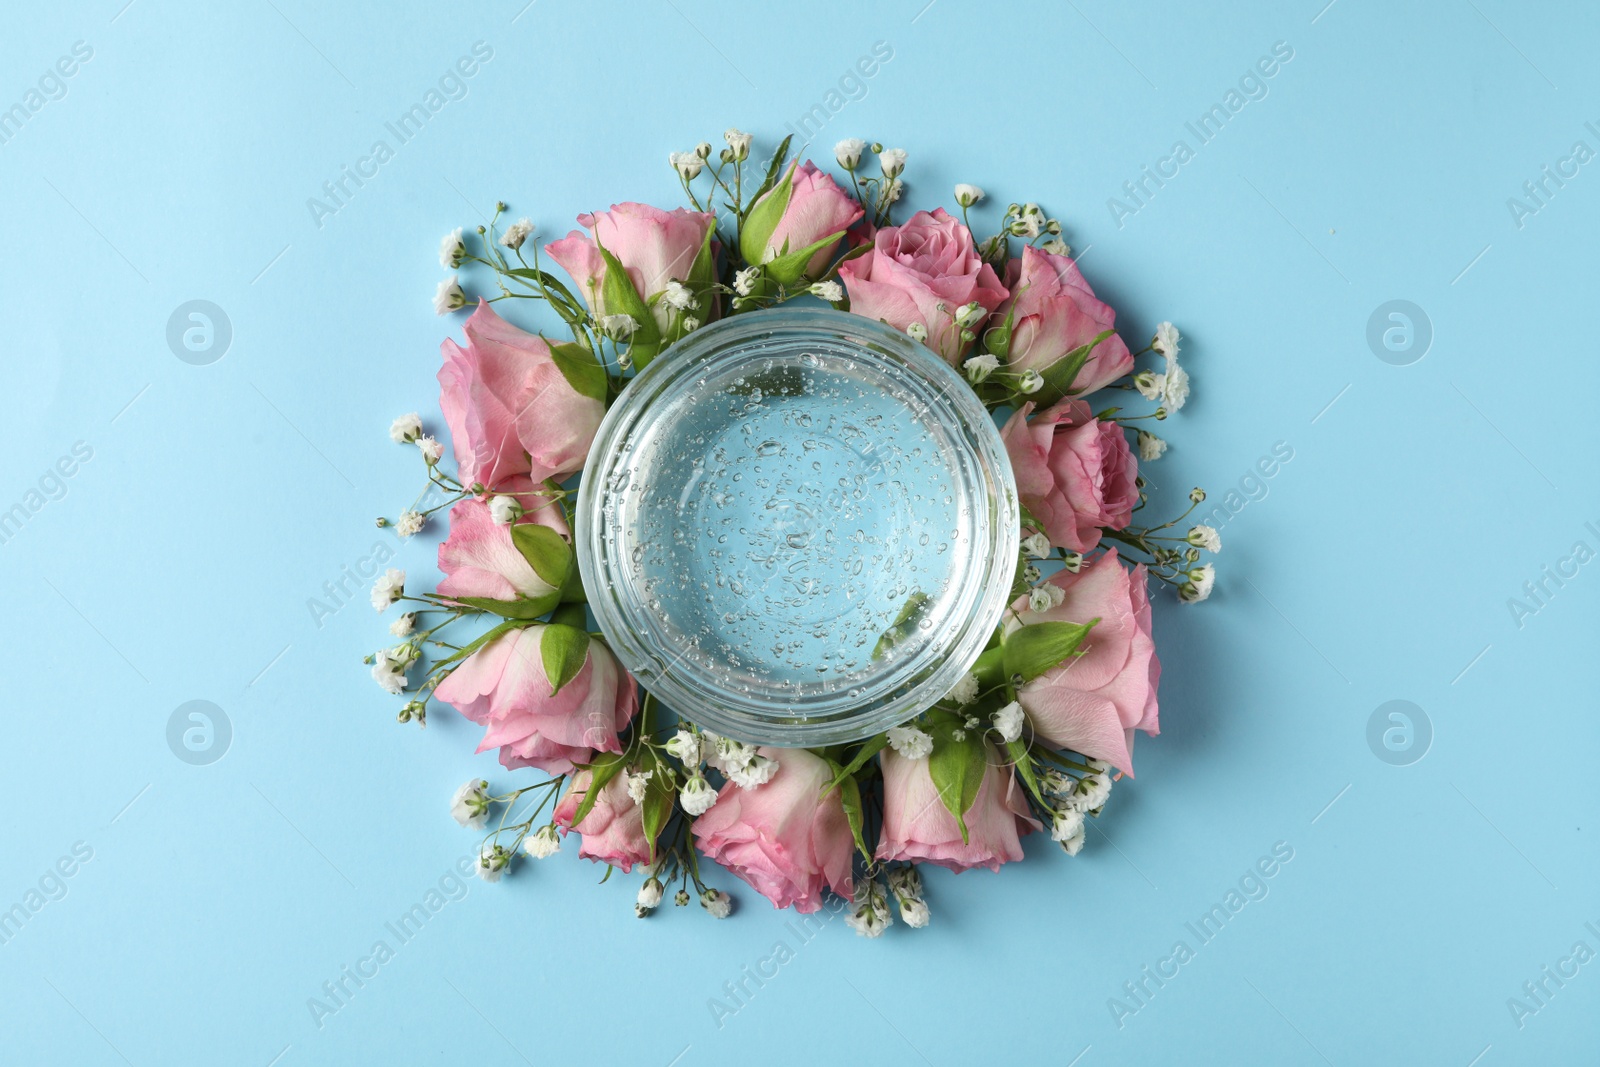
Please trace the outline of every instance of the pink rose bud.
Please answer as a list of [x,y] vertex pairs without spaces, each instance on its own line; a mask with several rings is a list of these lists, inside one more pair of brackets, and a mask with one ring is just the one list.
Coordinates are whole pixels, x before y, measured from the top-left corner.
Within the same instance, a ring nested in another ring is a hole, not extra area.
[[973,805],[964,815],[968,833],[964,842],[959,825],[942,801],[931,777],[928,759],[909,759],[886,747],[881,754],[883,778],[883,825],[875,858],[881,861],[899,860],[934,863],[958,872],[979,866],[995,870],[1003,863],[1023,859],[1020,837],[1042,826],[1031,816],[1025,796],[1010,767],[993,747],[988,745],[989,762]]
[[573,820],[588,791],[592,777],[590,771],[581,771],[574,779],[553,813],[554,823],[568,831],[576,830],[581,836],[580,857],[608,864],[630,874],[635,864],[649,862],[651,847],[644,831],[642,811],[628,793],[625,774],[616,774],[601,788],[594,804],[579,824],[573,826]]
[[[1011,332],[1007,355],[1011,371],[1035,370],[1041,373],[1073,350],[1090,342],[1099,334],[1114,327],[1115,312],[1097,298],[1072,259],[1029,246],[1007,266],[1007,286],[1014,295],[1008,303],[996,312],[996,322],[1012,316]],[[1099,389],[1131,370],[1134,361],[1124,342],[1114,333],[1092,349],[1071,386],[1078,395]]]
[[1083,401],[1065,400],[1029,419],[1034,407],[1031,401],[1015,412],[1000,431],[1013,467],[1019,498],[1041,525],[1049,542],[1075,552],[1086,552],[1099,542],[1101,529],[1119,530],[1126,526],[1138,501],[1137,465],[1119,423],[1097,421]]
[[781,284],[792,287],[803,278],[818,278],[825,270],[845,231],[862,217],[863,211],[858,202],[809,161],[792,163],[780,181],[753,205],[741,236],[741,252],[750,264],[765,264],[768,275]]

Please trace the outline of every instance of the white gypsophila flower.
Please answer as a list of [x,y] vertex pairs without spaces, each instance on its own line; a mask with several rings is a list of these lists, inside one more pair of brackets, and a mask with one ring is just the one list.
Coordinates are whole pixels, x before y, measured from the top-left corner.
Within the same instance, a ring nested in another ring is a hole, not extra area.
[[867,146],[867,141],[857,138],[849,138],[837,142],[835,146],[835,158],[839,165],[846,170],[854,170],[859,164],[863,153]]
[[406,575],[404,570],[390,568],[384,573],[379,575],[373,585],[370,598],[373,608],[380,612],[387,609],[403,594]]
[[515,250],[519,249],[534,232],[534,226],[528,218],[524,217],[509,226],[499,238],[499,242],[502,246]]
[[726,775],[737,769],[741,769],[756,756],[755,747],[703,730],[702,737],[706,746],[704,750],[706,762]]
[[901,199],[906,185],[903,180],[896,178],[885,183],[882,187],[881,196],[884,203],[894,203]]
[[1153,401],[1158,400],[1163,396],[1166,386],[1166,375],[1146,370],[1138,373],[1133,378],[1133,385],[1144,399]]
[[491,803],[487,791],[489,783],[481,779],[473,779],[467,781],[456,790],[452,797],[450,810],[453,817],[461,826],[476,829],[482,828],[488,819]]
[[547,858],[560,850],[560,838],[555,826],[551,824],[547,824],[524,839],[524,848],[528,855],[535,859],[542,859]]
[[979,681],[975,674],[968,672],[958,680],[947,695],[947,699],[962,706],[975,702],[979,693]]
[[601,315],[599,322],[600,329],[606,336],[614,340],[625,340],[633,335],[640,325],[632,316],[624,313]]
[[1058,236],[1047,240],[1039,246],[1042,251],[1052,255],[1069,256],[1071,252],[1070,246]]
[[1030,395],[1039,391],[1044,386],[1044,379],[1040,374],[1030,368],[1024,371],[1018,383],[1018,391],[1025,395]]
[[677,310],[693,309],[698,307],[698,302],[690,289],[677,280],[670,280],[662,293],[661,300],[668,306]]
[[1173,360],[1169,360],[1168,369],[1165,378],[1162,396],[1163,404],[1169,412],[1176,412],[1184,406],[1190,394],[1190,381],[1187,372]]
[[906,150],[899,148],[892,148],[884,151],[879,154],[880,169],[884,176],[891,179],[897,178],[904,170],[907,158]]
[[396,696],[406,689],[408,682],[406,671],[409,661],[393,659],[387,650],[375,654],[371,677],[387,692]]
[[694,317],[684,317],[680,323],[682,332],[686,334],[699,328],[701,324],[701,319]]
[[1038,583],[1042,577],[1042,572],[1038,566],[1033,563],[1028,563],[1023,570],[1023,580],[1030,585]]
[[653,776],[654,770],[641,772],[627,771],[624,776],[626,791],[635,804],[642,804],[647,794],[649,781]]
[[651,911],[659,906],[663,898],[663,884],[659,879],[652,875],[641,886],[636,899],[636,907],[641,913]]
[[858,885],[853,900],[854,907],[846,918],[847,924],[859,935],[870,938],[879,937],[892,923],[886,893],[880,884],[874,879]]
[[718,800],[718,793],[703,776],[695,775],[686,782],[679,794],[680,803],[684,811],[692,817],[698,817],[711,809]]
[[1033,587],[1029,594],[1029,607],[1033,612],[1040,613],[1048,611],[1060,605],[1065,597],[1065,593],[1061,586],[1048,582]]
[[1020,541],[1020,546],[1031,558],[1040,559],[1047,557],[1051,550],[1051,545],[1047,535],[1042,532],[1036,532]]
[[464,307],[467,302],[466,296],[459,283],[458,277],[453,276],[440,282],[436,290],[433,301],[433,306],[436,313],[442,315],[450,311]]
[[907,898],[897,898],[901,919],[908,927],[920,929],[927,926],[931,916],[926,902],[922,898],[909,897]]
[[1062,563],[1063,569],[1071,573],[1078,573],[1083,563],[1083,558],[1081,553],[1073,552],[1064,552],[1062,558]]
[[1074,808],[1065,808],[1054,813],[1051,828],[1051,839],[1060,842],[1082,833],[1085,821],[1085,812]]
[[989,312],[979,303],[974,301],[963,305],[958,308],[953,318],[956,326],[962,329],[968,329],[978,324]]
[[928,336],[928,329],[922,322],[912,322],[906,326],[905,331],[912,339],[920,343],[926,343]]
[[696,152],[674,152],[669,155],[669,162],[684,180],[691,180],[700,174],[704,166],[705,159]]
[[741,296],[748,296],[753,290],[762,273],[758,266],[751,266],[737,272],[734,279],[734,288],[736,293]]
[[1062,799],[1062,806],[1085,812],[1092,811],[1104,805],[1112,788],[1112,778],[1103,770],[1080,779],[1074,792]]
[[419,413],[413,412],[397,417],[391,424],[389,435],[392,441],[396,443],[408,443],[417,439],[422,434],[422,422]]
[[978,384],[986,380],[1000,365],[998,357],[991,353],[984,353],[967,359],[963,365],[968,380],[973,384]]
[[753,756],[742,766],[727,772],[727,776],[741,788],[752,789],[767,783],[779,769],[780,765],[778,761],[757,754]]
[[1024,714],[1019,702],[1011,701],[993,714],[993,723],[1003,742],[1008,744],[1020,738],[1024,721]]
[[1213,564],[1205,564],[1187,571],[1187,580],[1179,587],[1179,600],[1185,603],[1196,603],[1207,599],[1213,590],[1215,575]]
[[728,917],[732,909],[732,898],[726,893],[720,890],[708,889],[701,894],[701,905],[715,918],[722,919]]
[[1176,357],[1179,351],[1180,334],[1171,322],[1161,322],[1156,328],[1152,343],[1152,347],[1155,352],[1169,358]]
[[1043,231],[1045,220],[1038,210],[1037,205],[1026,205],[1034,210],[1030,213],[1025,213],[1014,220],[1010,227],[1010,231],[1013,235],[1025,238],[1030,240],[1039,236]]
[[1137,434],[1137,447],[1139,459],[1147,462],[1159,459],[1167,449],[1168,443],[1162,438],[1141,429]]
[[924,759],[931,754],[933,745],[931,735],[915,726],[899,726],[888,729],[888,744],[897,753],[906,758],[916,760]]
[[840,283],[833,281],[827,281],[814,284],[809,287],[809,292],[823,300],[835,304],[844,298],[844,291]]
[[1213,553],[1220,553],[1221,546],[1220,533],[1213,527],[1202,523],[1191,528],[1185,539],[1192,545]]
[[519,503],[514,497],[501,494],[491,498],[488,505],[492,521],[498,525],[509,525],[519,516],[522,510]]
[[443,444],[431,436],[425,436],[418,437],[416,444],[429,466],[436,464],[443,457]]
[[1065,853],[1070,856],[1077,856],[1081,851],[1085,842],[1086,834],[1086,825],[1080,825],[1074,834],[1059,841],[1060,846]]
[[984,199],[986,194],[983,189],[975,185],[963,183],[957,183],[954,188],[954,194],[958,205],[964,208],[968,208]]
[[678,759],[687,767],[697,766],[702,760],[702,746],[700,738],[691,731],[680,728],[671,739],[667,741],[664,747],[668,753]]
[[408,612],[397,618],[389,627],[391,635],[398,637],[408,636],[414,629],[416,618],[416,612]]
[[930,912],[922,896],[922,881],[916,867],[893,868],[888,875],[889,889],[899,907],[901,919],[911,928],[922,928],[928,924]]
[[724,138],[729,147],[733,151],[735,158],[741,161],[747,158],[752,141],[752,135],[736,128],[731,127],[724,132]]
[[425,517],[419,512],[409,510],[401,512],[395,523],[395,531],[401,538],[408,538],[415,535],[423,528]]
[[501,845],[496,844],[480,851],[475,868],[477,875],[486,882],[498,882],[511,861],[512,853]]
[[443,237],[440,246],[439,257],[441,265],[449,269],[455,269],[459,267],[466,253],[466,247],[462,236],[463,230],[460,226]]

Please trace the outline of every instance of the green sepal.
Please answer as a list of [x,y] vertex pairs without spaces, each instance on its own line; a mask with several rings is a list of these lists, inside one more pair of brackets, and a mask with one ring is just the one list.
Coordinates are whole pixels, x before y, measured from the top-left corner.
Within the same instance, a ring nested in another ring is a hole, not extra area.
[[1046,808],[1050,807],[1043,795],[1032,762],[1028,743],[1019,738],[1006,743],[1007,751],[1018,773],[1029,792],[1040,806]]
[[1015,313],[1015,299],[1007,310],[1007,315],[1001,323],[985,330],[980,339],[984,349],[998,358],[1003,365],[1009,362],[1009,352],[1012,339]]
[[587,630],[560,623],[545,625],[541,634],[540,651],[542,664],[546,677],[552,685],[552,697],[556,694],[581,671],[587,661],[590,636]]
[[579,312],[581,306],[575,296],[558,278],[543,270],[531,268],[507,268],[506,273],[513,276],[533,281],[544,289],[552,292],[559,298],[555,302],[556,309],[563,319],[570,322]]
[[1114,334],[1115,330],[1105,330],[1088,343],[1075,348],[1043,369],[1040,373],[1044,380],[1044,384],[1039,391],[1029,397],[1041,407],[1047,407],[1072,394],[1072,384],[1095,348]]
[[941,801],[949,812],[956,818],[964,843],[969,843],[969,833],[964,817],[975,801],[988,765],[989,751],[980,729],[966,729],[962,719],[948,718],[932,724],[933,749],[928,758],[930,775]]
[[589,764],[583,768],[591,772],[591,781],[570,823],[570,828],[579,829],[583,820],[594,806],[601,791],[624,768],[624,754],[616,753],[601,753]]
[[999,685],[1005,680],[1004,665],[1004,650],[1001,645],[985,650],[977,659],[969,672],[977,678],[980,689],[987,690]]
[[458,603],[495,614],[507,619],[524,621],[538,619],[549,613],[559,602],[561,596],[557,591],[534,598],[520,598],[513,600],[501,600],[483,597],[464,597],[448,598],[447,603]]
[[1100,621],[1098,617],[1085,624],[1054,621],[1046,621],[1019,627],[1007,635],[1003,643],[1005,670],[1008,678],[1020,677],[1026,683],[1056,667],[1074,655],[1092,627]]
[[844,779],[851,779],[875,756],[888,744],[888,733],[880,733],[869,738],[863,742],[853,758],[841,768],[837,772],[834,778],[823,792],[823,796],[827,796],[834,788],[840,787]]
[[829,235],[798,251],[783,253],[765,265],[766,273],[781,285],[792,286],[807,277],[806,272],[812,258],[825,249],[838,243],[846,231],[842,231]]
[[865,859],[871,860],[871,854],[864,840],[864,816],[862,800],[859,784],[853,776],[846,774],[840,784],[840,795],[843,808],[853,838],[857,848]]
[[646,783],[645,797],[641,805],[642,828],[650,848],[650,860],[654,864],[657,853],[657,838],[672,815],[676,793],[669,768],[657,758],[652,758],[649,770],[654,771]]
[[436,670],[459,660],[463,660],[496,638],[514,629],[523,628],[523,624],[519,621],[511,620],[498,624],[434,665],[432,670]]
[[584,604],[580,602],[566,602],[552,612],[548,620],[550,624],[570,626],[588,632],[587,610]]
[[552,361],[568,383],[579,394],[604,403],[607,398],[608,380],[606,372],[592,353],[581,345],[570,342],[551,344]]
[[630,339],[629,349],[634,367],[642,370],[659,351],[663,344],[659,326],[644,299],[637,291],[625,268],[615,256],[597,242],[598,249],[606,265],[601,292],[602,304],[607,315],[627,314],[638,324]]
[[792,134],[786,136],[779,144],[769,163],[767,171],[761,184],[752,195],[752,204],[774,187],[779,175],[783,171],[792,139]]
[[775,231],[788,207],[793,192],[792,181],[798,164],[798,160],[790,165],[780,181],[763,197],[755,201],[744,221],[739,237],[740,253],[747,263],[753,265],[762,264],[770,237]]
[[914,593],[908,598],[889,629],[884,632],[875,646],[871,659],[877,660],[911,634],[932,605],[932,598],[927,594],[919,591]]
[[569,576],[576,568],[571,546],[553,529],[538,523],[525,522],[513,524],[510,528],[513,542],[541,580],[559,593],[568,581]]

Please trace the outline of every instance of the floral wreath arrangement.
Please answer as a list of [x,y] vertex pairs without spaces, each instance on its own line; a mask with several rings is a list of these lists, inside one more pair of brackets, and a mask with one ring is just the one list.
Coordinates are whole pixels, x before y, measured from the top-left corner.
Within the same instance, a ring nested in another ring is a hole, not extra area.
[[[890,897],[911,928],[930,919],[919,863],[960,871],[1022,860],[1021,837],[1041,829],[1073,856],[1130,762],[1134,732],[1158,733],[1158,659],[1151,634],[1150,576],[1193,603],[1210,595],[1218,533],[1204,524],[1178,531],[1205,493],[1194,489],[1184,516],[1155,526],[1133,525],[1147,500],[1137,465],[1160,458],[1167,444],[1143,426],[1183,408],[1190,388],[1170,322],[1136,353],[1114,332],[1114,310],[1096,298],[1060,236],[1062,226],[1033,203],[1009,205],[998,233],[977,243],[967,214],[986,194],[975,185],[954,186],[958,218],[937,207],[895,222],[908,154],[851,138],[835,146],[842,183],[780,144],[764,168],[750,162],[752,136],[731,128],[715,160],[709,143],[669,157],[691,207],[665,210],[633,202],[578,217],[582,227],[542,248],[569,281],[546,268],[526,218],[501,228],[504,203],[472,239],[459,228],[444,238],[441,261],[490,282],[473,302],[456,274],[438,287],[438,313],[470,308],[462,343],[443,341],[440,403],[457,470],[443,469],[444,446],[414,413],[395,420],[390,436],[421,451],[429,486],[391,524],[408,538],[447,508],[449,533],[437,550],[443,579],[432,592],[412,594],[403,571],[388,569],[371,592],[375,609],[403,608],[389,632],[404,640],[367,658],[377,683],[406,700],[398,721],[425,724],[431,699],[487,728],[477,751],[496,749],[505,769],[534,768],[546,777],[499,794],[478,778],[455,791],[452,815],[477,830],[499,815],[479,850],[478,874],[495,882],[519,855],[547,858],[575,831],[581,857],[645,876],[634,905],[642,918],[671,896],[724,918],[733,900],[706,882],[702,857],[720,864],[779,907],[815,912],[831,889],[859,934],[878,936],[892,923]],[[753,746],[678,719],[628,673],[589,622],[573,542],[575,484],[608,406],[649,361],[673,359],[673,343],[720,316],[753,314],[807,296],[902,331],[957,368],[990,413],[1006,414],[1001,435],[1014,472],[1022,526],[1010,606],[983,654],[948,695],[901,724],[859,743],[811,749]],[[551,340],[508,323],[493,304],[539,300],[565,324],[572,340]],[[1137,416],[1114,404],[1094,411],[1085,396],[1120,389],[1157,406]],[[1160,359],[1159,370],[1135,367],[1146,353]],[[878,174],[862,167],[870,147]]]

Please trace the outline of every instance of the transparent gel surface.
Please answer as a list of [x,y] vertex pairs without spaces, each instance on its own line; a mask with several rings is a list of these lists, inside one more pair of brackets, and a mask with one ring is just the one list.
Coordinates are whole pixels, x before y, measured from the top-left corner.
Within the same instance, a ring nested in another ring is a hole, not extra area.
[[768,744],[815,744],[871,734],[942,696],[976,656],[997,621],[1015,564],[1016,519],[1009,473],[993,424],[966,384],[928,351],[883,326],[832,312],[768,311],[713,326],[674,347],[638,377],[607,415],[580,494],[580,553],[597,618],[620,658],[644,684],[682,715],[719,732]]

